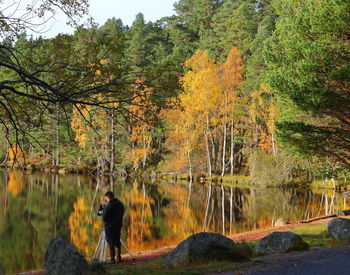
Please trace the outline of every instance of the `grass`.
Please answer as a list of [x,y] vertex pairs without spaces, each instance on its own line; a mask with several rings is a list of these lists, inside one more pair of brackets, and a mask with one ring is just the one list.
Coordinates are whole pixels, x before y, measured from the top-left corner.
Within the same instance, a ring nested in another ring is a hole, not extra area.
[[[240,269],[254,264],[249,260],[252,255],[250,247],[245,244],[238,244],[232,250],[216,252],[214,247],[213,251],[210,248],[210,253],[204,256],[204,258],[192,258],[192,264],[173,269],[168,269],[162,265],[165,254],[152,261],[142,264],[127,266],[112,267],[108,268],[108,274],[128,274],[132,275],[145,274],[159,274],[163,273],[173,275],[192,275],[212,273],[230,271]],[[205,259],[211,259],[210,261],[206,261]],[[216,256],[220,254],[220,258]]]
[[318,225],[304,225],[300,226],[293,230],[291,231],[297,234],[307,243],[312,247],[337,247],[346,245],[350,244],[350,240],[346,240],[342,241],[335,240],[330,237],[327,231],[327,224],[322,224]]
[[[226,184],[231,185],[247,185],[251,186],[252,184],[252,179],[248,176],[243,175],[239,174],[234,174],[236,175],[226,175],[222,177],[219,175],[212,175],[212,181],[215,182],[223,182],[225,186]],[[173,181],[176,177],[176,181],[183,181],[188,182],[189,180],[189,174],[187,173],[161,173],[157,175],[157,176],[159,180],[166,180]],[[207,174],[203,173],[193,174],[193,181],[196,182],[208,182],[209,178]]]
[[[181,275],[195,275],[212,273],[216,273],[241,269],[256,263],[250,262],[213,261],[203,264],[194,264],[184,267],[173,269],[165,269],[162,265],[162,260],[164,256],[162,256],[152,261],[147,263],[137,265],[129,266],[111,267],[107,268],[108,274],[125,275],[158,274]],[[319,224],[315,225],[307,224],[299,226],[291,231],[297,234],[311,247],[338,247],[350,244],[350,240],[346,241],[338,241],[331,238],[327,231],[327,224]],[[251,248],[255,247],[257,241],[245,243]]]
[[[338,241],[331,238],[328,233],[327,228],[327,224],[318,224],[314,225],[308,224],[304,224],[306,225],[301,225],[296,228],[290,231],[297,234],[311,247],[337,247],[346,245],[350,244],[350,240],[348,241]],[[253,241],[246,244],[253,249],[259,241]],[[255,254],[254,254],[254,256],[260,256]]]
[[332,238],[328,235],[327,228],[327,224],[321,224],[317,225],[304,225],[300,226],[293,230],[291,231],[297,234],[306,242],[311,246],[325,247],[329,246],[328,245],[332,240]]
[[346,182],[343,180],[335,180],[334,182],[330,179],[326,180],[316,180],[308,184],[309,188],[320,189],[347,189],[350,187],[348,182]]
[[146,274],[150,275],[157,274],[182,275],[195,275],[212,273],[219,272],[231,271],[243,268],[251,265],[255,263],[249,262],[242,263],[224,262],[212,262],[204,264],[192,265],[184,267],[173,269],[166,269],[162,267],[162,263],[161,258],[155,260],[148,263],[138,265],[128,266],[112,267],[107,269],[108,274],[125,275],[142,275]]

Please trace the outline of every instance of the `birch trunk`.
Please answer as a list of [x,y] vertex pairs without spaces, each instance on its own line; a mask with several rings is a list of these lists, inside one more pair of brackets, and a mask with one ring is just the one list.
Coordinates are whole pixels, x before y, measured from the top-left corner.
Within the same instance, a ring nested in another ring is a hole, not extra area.
[[[187,155],[189,166],[189,175],[190,181],[191,183],[193,179],[192,170],[192,164],[190,156],[190,151],[191,150],[187,149]],[[189,148],[189,142],[188,137],[186,140],[188,148]]]
[[143,137],[143,145],[144,153],[142,165],[143,169],[146,167],[147,155],[147,149],[145,137]]
[[111,117],[111,148],[110,165],[110,173],[114,173],[115,163],[115,127],[114,118],[114,114],[112,114]]
[[233,189],[231,186],[230,193],[230,227],[229,232],[231,236],[232,233],[232,229],[233,213]]
[[209,183],[208,192],[206,204],[206,207],[204,219],[202,229],[202,231],[206,229],[207,219],[209,208],[210,199],[211,195],[211,182]]
[[52,160],[52,164],[56,166],[59,165],[60,160],[59,158],[60,150],[59,150],[60,145],[59,132],[60,134],[59,127],[59,120],[60,122],[59,115],[59,107],[60,106],[56,105],[56,117],[55,134],[55,146]]
[[231,140],[230,157],[230,174],[233,175],[234,167],[234,122],[232,117],[231,126]]
[[209,142],[208,138],[209,132],[209,118],[207,115],[207,124],[205,132],[205,137],[206,149],[207,157],[208,173],[209,179],[212,180],[212,169],[210,153]]
[[222,156],[222,169],[221,176],[223,177],[225,173],[225,168],[226,164],[225,166],[226,148],[226,141],[227,129],[226,120],[224,123],[224,131],[223,135],[224,135],[223,141]]
[[228,102],[227,93],[226,90],[224,95],[225,99],[225,103],[224,108],[225,108],[224,113],[223,132],[223,140],[222,157],[222,169],[221,176],[223,177],[225,173],[225,169],[226,163],[225,164],[226,152],[226,147],[227,129],[227,114]]
[[225,194],[223,184],[221,186],[221,200],[222,216],[222,234],[225,235]]

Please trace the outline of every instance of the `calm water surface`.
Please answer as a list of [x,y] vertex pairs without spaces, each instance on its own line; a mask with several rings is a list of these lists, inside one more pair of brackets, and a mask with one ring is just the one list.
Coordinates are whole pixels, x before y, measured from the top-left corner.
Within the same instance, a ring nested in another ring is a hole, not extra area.
[[101,219],[95,215],[99,203],[103,202],[103,193],[111,189],[124,204],[126,209],[124,226],[122,230],[122,238],[133,252],[175,245],[193,233],[204,231],[232,234],[286,223],[331,213],[335,211],[347,208],[348,200],[340,194],[330,191],[316,192],[289,189],[285,190],[272,188],[234,188],[211,185],[171,183],[171,182],[124,181],[107,177],[101,178],[90,176],[48,174],[42,173],[26,174],[16,171],[0,170],[0,267],[10,274],[43,268],[43,259],[49,241],[55,237],[60,236],[74,244],[87,258],[91,258],[101,232],[102,224]]

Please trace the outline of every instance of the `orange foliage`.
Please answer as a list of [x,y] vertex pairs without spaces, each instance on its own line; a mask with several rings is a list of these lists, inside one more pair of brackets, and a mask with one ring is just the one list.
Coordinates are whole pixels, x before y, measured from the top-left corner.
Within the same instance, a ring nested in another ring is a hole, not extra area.
[[149,249],[153,248],[152,244],[146,241],[148,240],[152,240],[152,214],[150,204],[155,202],[146,194],[146,189],[142,189],[142,193],[138,188],[138,184],[135,182],[131,191],[132,192],[127,193],[124,199],[130,206],[129,210],[128,215],[130,222],[128,229],[128,237],[127,241],[130,251],[140,251]]
[[153,152],[152,145],[152,138],[150,134],[154,128],[152,121],[156,111],[156,106],[151,102],[150,97],[152,93],[152,89],[145,86],[141,80],[138,80],[134,90],[134,98],[130,110],[132,116],[131,120],[132,130],[130,137],[130,141],[132,142],[132,149],[127,155],[133,163],[135,169],[139,168],[141,161],[144,168],[145,166],[147,156]]
[[13,196],[17,196],[22,190],[26,184],[27,183],[24,179],[24,177],[23,173],[16,171],[10,171],[8,175],[7,183],[7,187],[9,191]]
[[69,228],[71,232],[71,241],[74,246],[86,256],[91,257],[95,249],[98,240],[102,230],[102,220],[92,218],[89,214],[89,209],[87,206],[83,197],[78,197],[77,201],[74,204],[74,210],[71,214],[69,218]]
[[25,162],[25,154],[20,145],[16,143],[12,146],[12,147],[8,149],[8,161],[11,166],[18,165],[23,165]]
[[170,204],[162,210],[164,218],[161,219],[166,231],[165,235],[159,238],[156,233],[152,228],[154,219],[151,208],[151,205],[155,203],[153,199],[148,195],[144,184],[142,187],[135,182],[131,191],[123,195],[125,201],[129,206],[128,214],[129,222],[127,243],[131,251],[140,251],[163,247],[178,243],[190,235],[200,230],[201,226],[194,211],[188,206],[188,189],[181,185],[176,185],[161,191],[165,192],[164,196],[171,198]]
[[171,193],[169,195],[172,199],[171,205],[164,211],[166,213],[164,221],[167,227],[171,230],[168,234],[165,240],[166,241],[174,243],[178,243],[186,238],[192,234],[200,231],[201,226],[198,222],[195,214],[193,210],[189,207],[188,202],[188,190],[182,186],[177,184],[167,190]]
[[240,89],[240,85],[243,80],[243,69],[244,69],[238,48],[233,48],[230,52],[225,63],[217,63],[209,57],[208,51],[198,50],[190,59],[185,62],[185,66],[191,69],[181,79],[182,85],[185,91],[179,97],[182,108],[169,111],[163,116],[171,126],[167,136],[168,148],[173,151],[174,157],[171,163],[174,161],[174,168],[182,170],[186,167],[191,166],[192,153],[195,148],[204,151],[206,143],[203,141],[210,136],[215,136],[221,140],[223,135],[228,134],[227,131],[223,132],[222,125],[228,126],[229,122],[233,121],[237,122],[242,120],[242,115],[235,111],[234,107],[236,103],[243,104],[247,104],[247,98],[240,97],[237,93]]

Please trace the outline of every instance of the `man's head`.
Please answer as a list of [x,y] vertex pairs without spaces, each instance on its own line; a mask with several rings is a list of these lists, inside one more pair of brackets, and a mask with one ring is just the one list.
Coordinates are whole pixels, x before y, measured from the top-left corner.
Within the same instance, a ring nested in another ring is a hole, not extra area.
[[109,191],[105,193],[105,200],[108,202],[114,198],[114,195],[112,191]]

